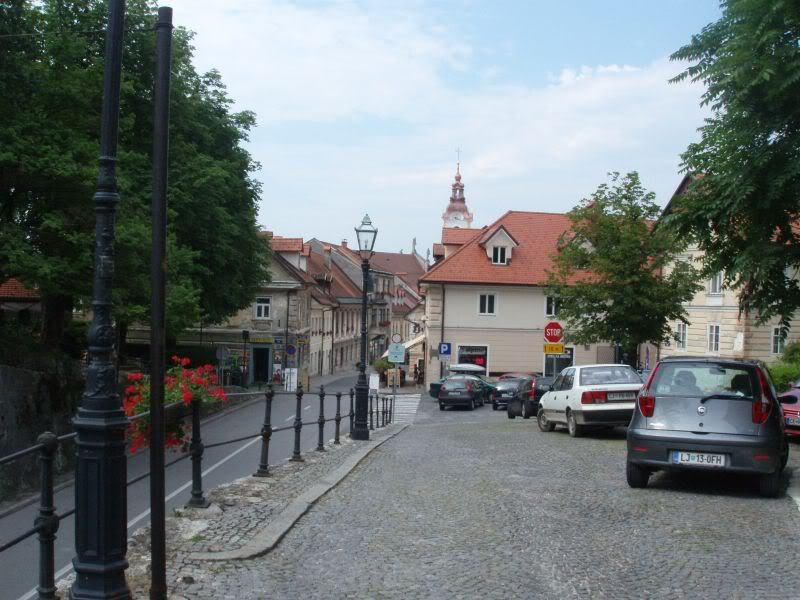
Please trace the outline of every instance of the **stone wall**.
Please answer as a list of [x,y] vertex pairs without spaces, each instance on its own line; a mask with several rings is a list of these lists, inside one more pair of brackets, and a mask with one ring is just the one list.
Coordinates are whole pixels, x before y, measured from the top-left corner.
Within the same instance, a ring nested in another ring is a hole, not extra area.
[[[63,365],[53,373],[47,373],[0,365],[0,458],[35,444],[38,436],[46,430],[59,434],[71,431],[71,419],[82,388],[79,374],[71,371],[71,367]],[[38,485],[38,462],[35,454],[0,468],[0,502],[10,499],[17,492]],[[56,458],[56,472],[70,469],[73,463],[73,444],[67,443],[60,448]]]

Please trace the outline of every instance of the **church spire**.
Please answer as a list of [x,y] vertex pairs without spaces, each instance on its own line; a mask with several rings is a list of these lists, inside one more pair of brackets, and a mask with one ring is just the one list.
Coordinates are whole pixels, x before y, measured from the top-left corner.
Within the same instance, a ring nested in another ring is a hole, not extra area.
[[458,162],[454,182],[451,186],[452,190],[449,204],[442,216],[445,227],[455,227],[470,228],[473,220],[473,215],[467,209],[464,192],[464,185],[461,181],[462,177],[460,171],[460,162]]

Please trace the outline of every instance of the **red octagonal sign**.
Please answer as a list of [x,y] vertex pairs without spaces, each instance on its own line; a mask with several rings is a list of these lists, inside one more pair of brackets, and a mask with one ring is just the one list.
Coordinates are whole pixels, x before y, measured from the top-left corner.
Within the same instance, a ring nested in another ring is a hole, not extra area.
[[563,337],[563,329],[559,322],[550,322],[545,325],[544,332],[544,338],[546,342],[553,343],[557,343],[561,341]]

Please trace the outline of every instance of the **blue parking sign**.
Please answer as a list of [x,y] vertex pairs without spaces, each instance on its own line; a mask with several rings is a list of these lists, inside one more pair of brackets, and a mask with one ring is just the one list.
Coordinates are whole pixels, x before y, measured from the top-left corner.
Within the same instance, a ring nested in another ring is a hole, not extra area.
[[439,344],[439,355],[444,356],[450,356],[451,354],[451,345],[452,344],[443,342]]

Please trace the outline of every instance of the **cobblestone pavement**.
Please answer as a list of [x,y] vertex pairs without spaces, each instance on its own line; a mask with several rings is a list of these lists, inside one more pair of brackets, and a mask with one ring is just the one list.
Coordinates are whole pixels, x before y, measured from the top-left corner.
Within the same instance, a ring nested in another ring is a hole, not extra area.
[[[195,583],[177,582],[174,592],[186,598],[329,598],[784,598],[800,596],[793,571],[800,548],[800,513],[788,495],[772,501],[753,494],[751,481],[706,474],[695,476],[657,474],[647,490],[629,490],[624,479],[624,429],[571,440],[563,430],[541,434],[533,420],[507,419],[505,413],[488,410],[440,412],[431,398],[424,396],[415,423],[372,453],[343,483],[323,498],[287,535],[274,551],[257,559],[216,563],[183,563],[182,572],[194,572]],[[794,445],[787,476],[800,465],[800,447]]]

